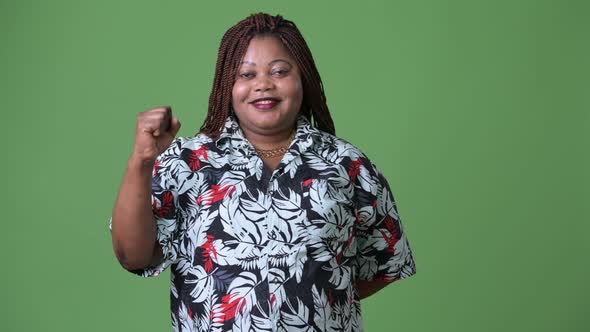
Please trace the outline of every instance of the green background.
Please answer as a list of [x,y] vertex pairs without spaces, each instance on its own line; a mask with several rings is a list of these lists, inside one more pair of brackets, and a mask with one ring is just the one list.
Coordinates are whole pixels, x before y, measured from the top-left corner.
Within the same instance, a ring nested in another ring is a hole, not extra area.
[[416,259],[417,273],[362,302],[366,331],[587,331],[589,322],[588,159],[590,88],[590,6],[588,1],[288,1],[126,1],[0,1],[0,67],[2,208],[0,331],[169,331],[169,274],[146,280],[124,271],[113,256],[107,223],[132,145],[136,113],[161,105],[170,105],[183,123],[180,136],[193,136],[204,119],[219,42],[226,29],[249,14],[258,11],[281,14],[298,25],[310,45],[323,80],[338,134],[360,148],[378,165],[390,182]]

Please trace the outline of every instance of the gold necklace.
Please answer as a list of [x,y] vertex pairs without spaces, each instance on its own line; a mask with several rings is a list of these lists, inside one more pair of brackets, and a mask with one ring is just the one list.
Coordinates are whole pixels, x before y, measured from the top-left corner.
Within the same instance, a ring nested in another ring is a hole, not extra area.
[[262,158],[271,158],[286,153],[288,150],[288,148],[294,137],[296,132],[294,128],[290,137],[289,142],[286,146],[284,146],[277,148],[267,150],[255,148],[256,153]]

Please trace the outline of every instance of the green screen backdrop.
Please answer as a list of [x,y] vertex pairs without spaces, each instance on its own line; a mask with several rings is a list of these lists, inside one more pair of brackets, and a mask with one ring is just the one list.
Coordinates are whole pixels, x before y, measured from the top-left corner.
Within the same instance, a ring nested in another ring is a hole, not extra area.
[[0,1],[0,86],[2,151],[0,317],[0,331],[169,331],[169,272],[152,279],[143,279],[121,269],[113,254],[107,223],[132,146],[136,114],[160,105],[170,105],[183,124],[180,136],[194,136],[205,116],[219,42],[226,29],[252,12],[264,11],[285,16],[297,24],[310,45],[325,86],[328,102],[339,135],[357,146],[383,171],[392,188],[416,260],[417,275],[395,283],[362,302],[366,331],[588,331],[590,325],[588,163],[590,87],[590,6],[588,1],[195,1]]

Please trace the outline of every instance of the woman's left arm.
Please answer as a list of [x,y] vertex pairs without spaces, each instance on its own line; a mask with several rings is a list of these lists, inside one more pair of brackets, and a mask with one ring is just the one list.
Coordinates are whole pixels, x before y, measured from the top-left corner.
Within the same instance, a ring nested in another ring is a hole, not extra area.
[[356,284],[356,287],[358,291],[360,298],[360,299],[364,299],[372,295],[380,290],[389,284],[388,282],[368,281],[363,280],[359,280]]

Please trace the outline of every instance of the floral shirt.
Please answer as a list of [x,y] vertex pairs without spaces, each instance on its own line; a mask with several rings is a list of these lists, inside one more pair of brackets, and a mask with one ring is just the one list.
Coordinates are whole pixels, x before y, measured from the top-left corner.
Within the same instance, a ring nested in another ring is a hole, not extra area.
[[278,167],[273,171],[269,170],[243,135],[235,117],[230,115],[219,138],[215,141],[203,134],[188,138],[177,137],[168,149],[158,157],[153,171],[152,192],[153,211],[158,227],[157,238],[163,250],[164,260],[159,265],[132,272],[145,276],[156,276],[167,268],[171,267],[171,317],[174,331],[362,331],[360,299],[354,283],[358,280],[391,282],[413,275],[415,270],[414,260],[387,181],[371,161],[358,149],[344,140],[314,128],[304,116],[298,116],[296,135]]

